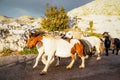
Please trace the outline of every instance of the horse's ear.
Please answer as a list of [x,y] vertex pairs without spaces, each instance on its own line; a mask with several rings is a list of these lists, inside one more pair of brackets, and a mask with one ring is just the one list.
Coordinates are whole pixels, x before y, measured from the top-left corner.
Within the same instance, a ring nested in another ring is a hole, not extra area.
[[31,38],[32,34],[33,33],[29,33],[28,35],[28,39]]
[[35,36],[35,33],[33,33],[29,32],[28,37],[29,40],[30,38]]

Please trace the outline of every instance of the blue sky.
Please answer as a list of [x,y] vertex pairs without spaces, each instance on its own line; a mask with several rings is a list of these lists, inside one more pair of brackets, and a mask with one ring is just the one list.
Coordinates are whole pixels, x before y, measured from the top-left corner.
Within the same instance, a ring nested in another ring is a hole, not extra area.
[[10,17],[18,17],[26,15],[35,17],[39,17],[44,16],[46,6],[47,2],[50,6],[51,5],[59,7],[61,6],[65,8],[66,11],[69,11],[77,7],[79,7],[89,2],[94,1],[92,0],[0,0],[0,15],[4,15]]

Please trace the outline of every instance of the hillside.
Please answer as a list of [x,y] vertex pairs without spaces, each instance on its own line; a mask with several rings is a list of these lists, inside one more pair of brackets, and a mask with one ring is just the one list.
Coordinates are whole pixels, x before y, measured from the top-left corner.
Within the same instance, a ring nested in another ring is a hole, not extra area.
[[71,16],[79,16],[92,15],[90,14],[94,15],[92,14],[97,15],[107,15],[116,16],[120,16],[120,0],[95,0],[85,5],[74,9],[68,12],[68,15]]
[[90,21],[93,21],[93,27],[95,30],[95,32],[101,33],[105,32],[109,32],[112,36],[112,37],[116,37],[120,38],[120,0],[95,0],[83,6],[76,8],[72,10],[67,13],[68,15],[71,19],[71,21],[75,18],[77,19],[76,24],[81,30],[85,31],[87,27],[91,26],[89,24]]
[[0,24],[9,24],[15,22],[19,24],[31,24],[35,22],[40,22],[41,20],[41,18],[36,18],[29,16],[21,16],[17,18],[11,18],[6,16],[0,15]]

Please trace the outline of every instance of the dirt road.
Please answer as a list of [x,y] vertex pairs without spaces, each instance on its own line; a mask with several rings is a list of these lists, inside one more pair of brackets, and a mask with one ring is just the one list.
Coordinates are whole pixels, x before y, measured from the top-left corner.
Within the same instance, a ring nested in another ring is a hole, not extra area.
[[73,67],[71,70],[68,70],[65,68],[68,63],[69,65],[70,60],[69,58],[63,59],[62,58],[60,64],[62,64],[58,67],[55,67],[55,62],[49,67],[48,72],[46,75],[41,75],[40,76],[39,71],[43,69],[44,65],[40,62],[39,61],[39,65],[36,69],[32,69],[32,67],[34,63],[34,61],[29,62],[29,63],[27,62],[19,63],[13,66],[9,66],[3,67],[0,68],[0,80],[120,80],[120,54],[117,56],[113,54],[108,55],[110,56],[105,56],[103,53],[102,58],[102,60],[98,61],[97,61],[95,56],[92,57],[87,60],[86,61],[86,68],[84,69],[80,69],[78,68],[81,62],[82,61],[78,58]]

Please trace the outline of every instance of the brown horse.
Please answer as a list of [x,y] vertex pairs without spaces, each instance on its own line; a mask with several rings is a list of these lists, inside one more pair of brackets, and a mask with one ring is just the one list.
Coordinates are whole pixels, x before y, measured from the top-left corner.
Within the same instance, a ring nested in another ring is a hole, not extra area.
[[[50,65],[53,61],[54,60],[54,56],[61,57],[61,58],[65,57],[63,58],[67,57],[71,57],[71,61],[69,65],[65,68],[70,69],[71,69],[76,59],[76,52],[80,58],[81,58],[82,62],[80,66],[78,67],[80,68],[84,68],[85,66],[85,58],[83,54],[83,46],[79,40],[77,39],[69,39],[65,40],[67,39],[56,38],[52,36],[47,35],[43,36],[40,35],[34,36],[31,35],[26,44],[27,47],[31,47],[36,46],[38,50],[39,53],[36,59],[36,61],[33,67],[34,68],[36,67],[41,56],[42,60],[42,61],[45,65],[44,69],[40,72],[40,74],[44,74],[47,73],[47,70]],[[46,56],[48,57],[46,61]]]
[[82,33],[80,33],[72,31],[68,31],[65,35],[65,37],[70,38],[75,38],[80,39],[84,46],[85,54],[88,55],[92,56],[93,55],[97,55],[97,60],[101,60],[101,53],[103,53],[104,49],[102,41],[97,37],[95,36],[84,36],[84,34]]
[[116,38],[111,38],[111,37],[108,32],[104,32],[103,34],[103,38],[105,38],[104,42],[106,54],[107,57],[109,55],[108,50],[111,49],[112,49],[112,53],[113,55],[115,50],[116,50],[116,54],[117,56],[120,48],[120,39]]

